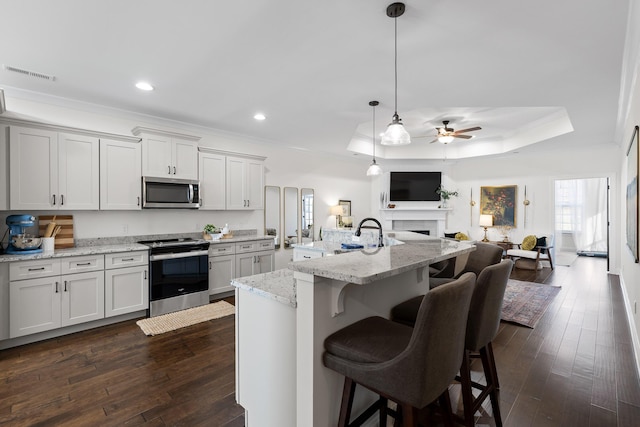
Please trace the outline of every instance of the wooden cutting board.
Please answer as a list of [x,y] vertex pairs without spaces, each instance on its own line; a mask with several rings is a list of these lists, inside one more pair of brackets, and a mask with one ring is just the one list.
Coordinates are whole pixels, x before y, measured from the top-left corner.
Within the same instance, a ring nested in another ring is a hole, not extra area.
[[55,221],[53,215],[41,215],[39,218],[39,232],[40,236],[43,236],[48,224],[53,220],[58,225],[62,227],[55,239],[55,249],[71,248],[75,246],[74,240],[73,221],[73,215],[55,215]]

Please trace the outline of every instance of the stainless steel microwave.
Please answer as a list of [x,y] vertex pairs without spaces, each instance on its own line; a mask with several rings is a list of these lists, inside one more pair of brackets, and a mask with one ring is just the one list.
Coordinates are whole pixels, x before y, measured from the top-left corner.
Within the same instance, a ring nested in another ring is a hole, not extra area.
[[142,184],[143,208],[178,208],[197,209],[200,207],[199,188],[199,181],[195,180],[168,178],[149,177],[142,177]]

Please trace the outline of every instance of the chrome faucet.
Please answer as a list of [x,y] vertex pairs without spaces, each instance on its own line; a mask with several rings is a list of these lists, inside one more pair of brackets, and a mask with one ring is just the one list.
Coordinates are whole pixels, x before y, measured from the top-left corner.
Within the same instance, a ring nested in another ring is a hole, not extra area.
[[[361,236],[361,231],[363,223],[364,223],[368,221],[372,221],[376,223],[378,227],[377,227],[379,231],[379,236],[378,247],[382,247],[384,246],[383,241],[383,236],[381,223],[376,219],[374,218],[364,218],[358,225],[355,234],[355,236]],[[375,227],[363,227],[366,228],[377,228]]]

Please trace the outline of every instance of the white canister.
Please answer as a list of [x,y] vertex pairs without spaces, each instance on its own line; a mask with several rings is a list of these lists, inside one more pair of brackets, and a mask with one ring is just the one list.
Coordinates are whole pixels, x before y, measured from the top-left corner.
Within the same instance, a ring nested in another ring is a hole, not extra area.
[[55,237],[42,237],[41,240],[41,246],[44,252],[52,252],[54,251],[55,243]]

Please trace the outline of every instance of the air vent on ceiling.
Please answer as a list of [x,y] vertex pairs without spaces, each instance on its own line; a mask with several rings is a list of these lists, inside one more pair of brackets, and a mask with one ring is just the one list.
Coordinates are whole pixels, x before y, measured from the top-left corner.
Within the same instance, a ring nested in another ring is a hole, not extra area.
[[42,73],[28,70],[20,68],[7,65],[4,65],[5,70],[14,72],[33,77],[39,78],[44,80],[53,81],[55,80],[55,76]]

